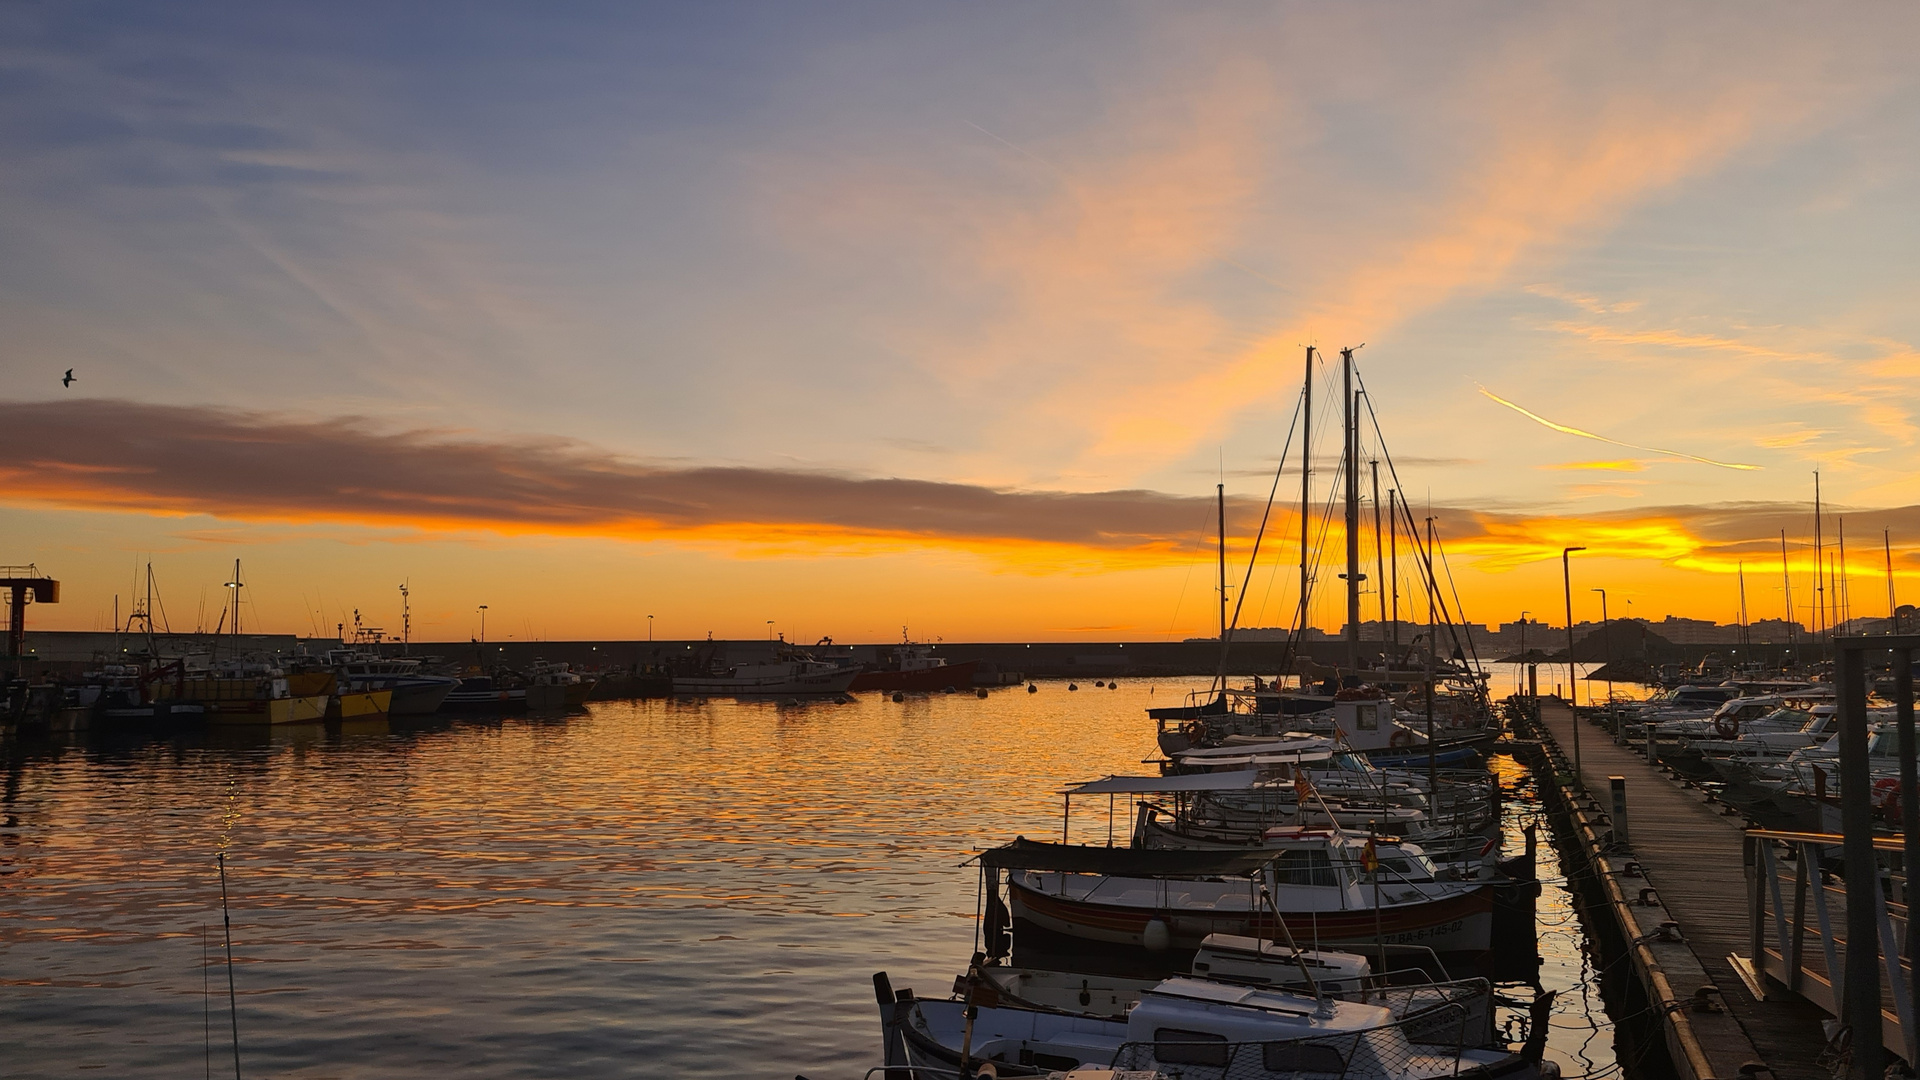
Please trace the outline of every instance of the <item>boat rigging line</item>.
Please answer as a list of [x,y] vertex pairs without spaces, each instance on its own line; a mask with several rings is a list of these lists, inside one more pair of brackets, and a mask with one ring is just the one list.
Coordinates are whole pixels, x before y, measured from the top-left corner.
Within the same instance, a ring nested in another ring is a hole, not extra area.
[[[1306,405],[1304,398],[1296,403],[1296,409],[1289,426],[1287,439],[1276,467],[1270,493],[1250,552],[1242,585],[1235,600],[1231,620],[1226,622],[1221,635],[1221,649],[1219,665],[1215,679],[1218,694],[1224,696],[1226,686],[1228,653],[1233,633],[1237,628],[1258,555],[1277,495],[1278,488],[1291,446],[1293,432],[1299,424]],[[1223,539],[1222,564],[1224,569],[1224,515],[1221,526]]]
[[231,939],[231,929],[225,865],[225,853],[223,849],[217,854],[221,891],[221,897],[227,973],[229,985],[230,1016],[232,1028],[234,1067],[235,1080],[241,1080],[239,1039],[237,1024],[237,997],[235,987]]

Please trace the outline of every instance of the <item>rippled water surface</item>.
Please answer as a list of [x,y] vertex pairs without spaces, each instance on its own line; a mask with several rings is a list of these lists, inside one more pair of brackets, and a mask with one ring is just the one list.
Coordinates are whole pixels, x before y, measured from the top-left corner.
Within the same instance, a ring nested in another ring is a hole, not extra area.
[[[1023,835],[1058,837],[1063,781],[1138,770],[1155,749],[1144,706],[1178,701],[1187,684],[1163,680],[1069,693],[1064,684],[892,702],[872,693],[851,704],[611,702],[569,717],[224,732],[145,741],[82,735],[64,743],[9,743],[0,801],[0,1019],[8,1076],[195,1076],[232,1071],[215,852],[227,850],[242,1069],[246,1076],[687,1076],[856,1078],[878,1058],[878,1025],[869,976],[885,968],[897,985],[944,993],[973,949],[976,872],[958,866],[975,848]],[[1104,805],[1075,812],[1075,840],[1106,841]],[[1549,982],[1580,977],[1578,929],[1569,957],[1549,955]]]

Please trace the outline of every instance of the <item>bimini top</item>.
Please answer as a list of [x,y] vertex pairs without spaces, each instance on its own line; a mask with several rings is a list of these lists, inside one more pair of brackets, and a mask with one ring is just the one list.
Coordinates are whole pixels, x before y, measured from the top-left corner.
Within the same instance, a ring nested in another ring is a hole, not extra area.
[[1255,770],[1162,776],[1129,776],[1115,775],[1065,789],[1062,793],[1067,795],[1179,793],[1213,791],[1245,790],[1254,787],[1260,774]]

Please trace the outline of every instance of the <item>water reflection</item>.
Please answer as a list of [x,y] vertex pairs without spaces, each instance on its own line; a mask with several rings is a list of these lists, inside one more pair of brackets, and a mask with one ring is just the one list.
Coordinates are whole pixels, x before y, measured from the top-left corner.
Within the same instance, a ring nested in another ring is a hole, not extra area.
[[[219,941],[219,901],[213,854],[226,844],[231,877],[241,1041],[247,1073],[298,1076],[538,1076],[649,1071],[682,1075],[857,1076],[878,1057],[869,974],[886,967],[897,985],[942,991],[965,962],[973,939],[975,872],[958,866],[975,848],[1019,835],[1057,837],[1062,782],[1139,769],[1155,748],[1142,708],[1186,693],[1187,681],[1122,681],[1118,691],[1068,693],[1060,682],[973,696],[860,697],[853,705],[659,701],[597,704],[574,717],[375,723],[267,730],[217,729],[160,740],[85,734],[62,743],[7,744],[0,822],[0,1025],[15,1034],[10,1076],[57,1076],[95,1067],[130,1076],[201,1072],[207,1048],[202,932]],[[1105,842],[1104,814],[1075,817],[1074,840]],[[212,1053],[228,1062],[222,1002],[213,1001]],[[1581,952],[1568,943],[1561,958],[1571,979]]]

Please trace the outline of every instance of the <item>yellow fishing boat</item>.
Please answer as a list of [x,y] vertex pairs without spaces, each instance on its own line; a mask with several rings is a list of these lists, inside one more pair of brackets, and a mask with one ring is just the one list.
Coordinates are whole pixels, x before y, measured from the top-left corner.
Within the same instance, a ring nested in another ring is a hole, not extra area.
[[241,670],[189,674],[183,678],[158,683],[155,688],[155,700],[175,699],[203,704],[207,722],[218,724],[283,724],[320,722],[327,714],[330,697],[327,693],[296,693],[288,677],[275,671],[253,672]]

